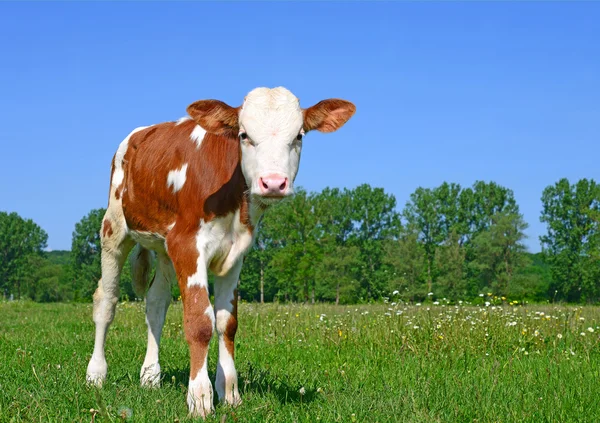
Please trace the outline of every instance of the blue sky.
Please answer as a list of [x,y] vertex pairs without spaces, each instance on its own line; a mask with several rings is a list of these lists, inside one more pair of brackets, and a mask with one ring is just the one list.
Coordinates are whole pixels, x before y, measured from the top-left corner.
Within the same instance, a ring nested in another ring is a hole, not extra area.
[[111,159],[120,141],[135,127],[180,118],[191,101],[213,97],[238,106],[247,92],[258,86],[285,86],[298,96],[305,108],[328,96],[345,98],[357,104],[357,113],[345,127],[333,134],[309,134],[305,141],[297,183],[314,192],[328,186],[351,188],[365,182],[394,194],[401,209],[417,186],[434,187],[446,180],[470,187],[476,180],[494,181],[512,189],[527,222],[530,251],[539,251],[539,237],[546,229],[539,221],[541,190],[560,179],[598,178],[600,146],[600,3],[584,2],[375,2],[293,2],[153,3],[1,2],[0,9],[0,141],[2,156],[0,171],[0,210],[16,212],[35,221],[48,232],[51,249],[69,249],[75,223],[93,208],[106,207]]

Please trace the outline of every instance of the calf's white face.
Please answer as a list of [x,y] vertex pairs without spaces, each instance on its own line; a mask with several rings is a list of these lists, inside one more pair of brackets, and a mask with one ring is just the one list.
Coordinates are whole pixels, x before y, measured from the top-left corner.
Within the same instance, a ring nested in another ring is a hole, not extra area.
[[303,125],[303,113],[297,98],[287,90],[282,88],[269,89],[265,88],[258,88],[249,93],[246,97],[239,115],[239,136],[242,153],[242,170],[244,174],[252,195],[257,196],[264,201],[275,201],[285,196],[293,194],[293,185],[298,169],[304,132]]
[[241,107],[233,108],[217,100],[205,100],[194,103],[188,107],[188,112],[193,119],[207,131],[221,134],[238,135],[241,151],[241,167],[251,195],[265,205],[270,204],[294,193],[293,184],[298,171],[302,145],[304,135],[310,131],[332,132],[338,129],[350,119],[355,111],[355,106],[348,101],[337,99],[324,100],[307,109],[302,109],[297,98],[289,91],[283,87],[273,88],[257,88],[248,93]]

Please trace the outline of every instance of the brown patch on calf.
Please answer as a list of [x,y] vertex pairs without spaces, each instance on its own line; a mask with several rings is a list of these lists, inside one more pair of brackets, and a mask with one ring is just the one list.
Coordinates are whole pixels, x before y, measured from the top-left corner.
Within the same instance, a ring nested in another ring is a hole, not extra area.
[[189,277],[196,273],[199,254],[196,247],[196,233],[199,227],[199,222],[194,226],[187,226],[178,222],[174,228],[167,234],[167,243],[170,257],[173,262],[176,272],[182,298],[184,313],[184,330],[190,351],[190,378],[195,379],[207,355],[209,343],[213,333],[213,321],[205,312],[210,305],[209,294],[206,287],[194,286],[187,286]]
[[250,233],[254,232],[254,227],[251,221],[250,216],[250,212],[249,208],[250,200],[248,197],[247,191],[245,191],[243,195],[244,195],[243,201],[240,205],[240,222],[244,225],[248,227]]
[[173,263],[175,270],[180,290],[182,294],[182,298],[186,295],[187,283],[189,277],[197,272],[197,263],[199,255],[196,245],[196,234],[199,228],[199,222],[194,226],[187,227],[178,223],[168,234],[166,238],[166,243],[168,248],[169,256]]
[[110,237],[113,233],[112,225],[108,219],[104,219],[103,224],[103,237],[105,238]]
[[184,328],[185,334],[190,350],[190,378],[195,379],[205,360],[208,352],[208,348],[213,332],[213,320],[206,314],[206,310],[210,307],[209,295],[206,287],[193,286],[186,289],[182,292],[182,298],[184,310]]
[[236,136],[239,129],[239,124],[238,119],[240,107],[234,108],[219,100],[202,100],[193,103],[187,107],[187,113],[200,125],[209,132],[216,134],[225,135]]
[[234,343],[235,335],[237,331],[238,324],[237,319],[237,315],[238,291],[239,290],[235,289],[231,303],[233,307],[230,318],[228,320],[225,331],[223,339],[227,350],[233,359],[234,357],[235,346]]
[[[190,120],[177,125],[171,122],[156,125],[137,132],[130,137],[129,144],[123,163],[124,176],[123,209],[128,227],[133,230],[151,232],[166,235],[168,226],[173,222],[187,231],[198,231],[200,219],[208,222],[216,216],[223,216],[234,212],[249,200],[243,193],[247,188],[241,169],[241,153],[237,136],[228,136],[206,133],[199,149],[190,137],[196,125],[196,121]],[[173,193],[167,184],[168,175],[171,170],[180,169],[184,164],[188,164],[186,183],[178,192]]]

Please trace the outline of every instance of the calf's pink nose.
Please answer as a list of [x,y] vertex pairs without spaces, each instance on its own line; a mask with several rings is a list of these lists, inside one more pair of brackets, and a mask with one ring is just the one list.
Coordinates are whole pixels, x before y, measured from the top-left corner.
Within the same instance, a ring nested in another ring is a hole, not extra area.
[[269,196],[284,196],[288,186],[288,178],[282,176],[280,175],[272,174],[264,177],[259,177],[259,186],[262,194]]

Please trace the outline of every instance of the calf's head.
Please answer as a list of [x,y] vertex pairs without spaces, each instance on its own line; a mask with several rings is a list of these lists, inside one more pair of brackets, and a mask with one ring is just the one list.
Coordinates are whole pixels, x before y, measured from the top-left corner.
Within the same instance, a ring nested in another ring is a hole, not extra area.
[[345,124],[355,112],[355,106],[350,102],[339,99],[330,99],[324,100],[306,109],[301,108],[298,99],[289,91],[282,87],[271,89],[258,87],[249,93],[240,107],[235,108],[217,100],[201,100],[190,105],[187,109],[188,114],[202,127],[208,132],[238,138],[241,150],[241,167],[251,195],[266,205],[277,201],[294,193],[293,184],[298,170],[303,138],[310,131],[333,132]]

